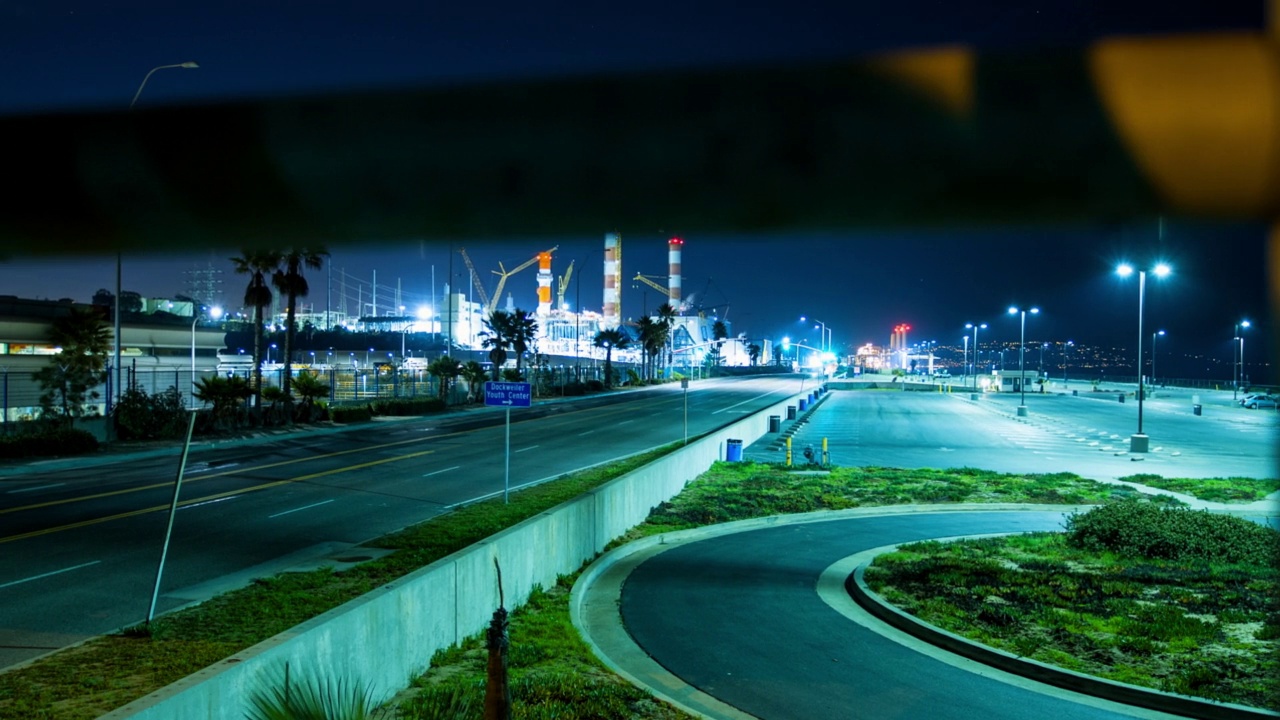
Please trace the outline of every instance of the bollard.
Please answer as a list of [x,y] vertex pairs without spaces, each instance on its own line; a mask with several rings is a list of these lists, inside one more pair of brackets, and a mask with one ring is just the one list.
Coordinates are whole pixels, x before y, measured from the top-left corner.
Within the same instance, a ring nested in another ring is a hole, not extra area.
[[1202,404],[1192,404],[1193,415],[1198,416],[1202,415]]
[[822,439],[822,465],[827,466],[830,464],[829,459],[829,455],[828,440],[825,436]]
[[741,439],[726,439],[726,456],[725,458],[727,462],[742,462],[743,442]]
[[786,448],[785,463],[787,467],[792,467],[792,440],[789,436],[786,440]]
[[787,408],[787,420],[795,420],[797,416],[797,408],[793,405],[789,405]]
[[805,412],[808,406],[808,398],[801,398],[799,401],[798,408],[799,412]]
[[1117,395],[1119,403],[1124,403],[1125,401],[1125,394],[1121,393]]
[[777,415],[770,415],[768,419],[768,432],[772,433],[776,433],[780,432],[781,417]]

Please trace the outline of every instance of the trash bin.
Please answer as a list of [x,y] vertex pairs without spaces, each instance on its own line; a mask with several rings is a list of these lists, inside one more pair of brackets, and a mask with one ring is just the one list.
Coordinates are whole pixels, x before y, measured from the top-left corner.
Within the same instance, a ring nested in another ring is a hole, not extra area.
[[1202,415],[1202,404],[1192,404],[1193,415],[1198,416]]
[[1072,396],[1078,396],[1078,390],[1074,390],[1073,388],[1072,392]]
[[780,432],[781,417],[777,415],[770,415],[768,421],[769,433],[776,433]]
[[797,416],[797,410],[796,406],[787,406],[787,420],[795,420]]
[[808,404],[808,398],[799,398],[798,408],[801,413],[807,410]]
[[1121,393],[1117,395],[1118,401],[1120,403],[1124,403],[1125,401],[1125,394]]
[[726,439],[726,461],[731,462],[738,462],[742,461],[742,439]]

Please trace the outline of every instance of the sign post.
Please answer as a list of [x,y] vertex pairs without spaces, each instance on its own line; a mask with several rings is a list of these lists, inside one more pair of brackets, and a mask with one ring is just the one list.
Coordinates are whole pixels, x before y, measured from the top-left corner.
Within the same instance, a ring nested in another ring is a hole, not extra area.
[[510,470],[510,411],[512,407],[529,407],[531,398],[530,384],[521,382],[501,382],[487,381],[484,386],[485,405],[502,407],[506,409],[504,490],[503,494],[504,504],[509,502]]
[[681,383],[684,399],[684,444],[687,445],[688,439],[688,421],[687,398],[687,392],[689,384],[688,378],[682,378]]

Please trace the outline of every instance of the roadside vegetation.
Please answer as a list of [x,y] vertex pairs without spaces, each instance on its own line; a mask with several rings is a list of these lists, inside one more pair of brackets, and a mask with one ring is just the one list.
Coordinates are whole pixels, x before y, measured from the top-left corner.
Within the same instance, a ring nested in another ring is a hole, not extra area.
[[1151,474],[1139,474],[1120,478],[1120,480],[1190,495],[1205,501],[1228,503],[1247,503],[1261,500],[1272,493],[1280,490],[1280,479],[1272,478],[1260,479],[1241,477],[1211,478],[1207,479],[1179,478],[1167,478]]
[[1277,567],[1280,533],[1242,518],[1126,501],[1071,516],[1063,533],[1038,533],[944,543],[933,541],[909,544],[877,558],[864,574],[869,587],[889,602],[924,621],[983,644],[1021,656],[1095,676],[1169,692],[1263,708],[1280,707],[1275,679],[1280,673],[1280,572]]
[[[667,448],[604,467],[577,473],[511,495],[510,506],[495,500],[473,504],[368,544],[397,552],[344,571],[285,573],[158,619],[151,626],[97,639],[0,676],[0,719],[92,718],[160,688],[291,627],[640,466],[674,449]],[[777,465],[719,462],[677,497],[655,509],[649,519],[615,544],[655,533],[768,515],[907,503],[1006,502],[1105,504],[1141,497],[1127,486],[1100,483],[1068,473],[1045,475],[1003,474],[967,468],[947,470],[907,470],[888,468],[840,468],[804,473]],[[627,717],[657,720],[685,717],[604,669],[572,630],[568,617],[568,590],[574,578],[565,578],[556,586],[537,593],[511,616],[511,665],[513,694],[520,717],[603,718]],[[438,653],[430,670],[393,703],[402,718],[477,718],[484,661],[479,636],[456,648]],[[1149,503],[1178,506],[1169,496],[1146,496]]]

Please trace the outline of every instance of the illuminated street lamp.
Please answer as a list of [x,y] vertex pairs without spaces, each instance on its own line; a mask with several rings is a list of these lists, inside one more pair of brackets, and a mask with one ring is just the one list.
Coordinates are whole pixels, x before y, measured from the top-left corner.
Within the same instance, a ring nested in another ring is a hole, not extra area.
[[[1017,411],[1017,416],[1027,416],[1027,411],[1025,403],[1025,322],[1027,311],[1013,306],[1008,308],[1008,313],[1012,315],[1021,315],[1021,328],[1019,354],[1019,363],[1020,379],[1019,383],[1021,395],[1021,401]],[[1039,307],[1030,307],[1029,312],[1033,314],[1039,314]]]
[[986,323],[977,324],[971,323],[966,323],[965,328],[973,330],[973,337],[974,359],[973,365],[974,383],[975,392],[977,388],[977,373],[978,351],[978,330],[988,328]]
[[190,395],[190,409],[195,409],[195,399],[194,395],[196,379],[196,326],[202,315],[201,311],[207,309],[208,311],[207,317],[216,322],[223,315],[223,308],[216,306],[209,308],[196,308],[193,312],[193,320],[191,330],[191,381],[192,389]]
[[[1143,316],[1145,292],[1145,284],[1146,270],[1139,270],[1138,334],[1138,360],[1137,364],[1138,380],[1138,426],[1136,434],[1131,436],[1130,447],[1130,452],[1147,452],[1149,447],[1149,437],[1143,433],[1143,402],[1145,393],[1142,356],[1143,328]],[[1152,272],[1159,278],[1167,277],[1171,272],[1171,267],[1163,263],[1158,263],[1152,268]],[[1123,278],[1132,275],[1135,271],[1134,267],[1127,263],[1123,263],[1116,267],[1116,274]]]
[[[821,328],[822,333],[820,337],[820,345],[823,352],[830,350],[830,343],[828,340],[828,329],[825,323],[815,318],[808,318],[805,316],[801,316],[800,320],[803,322],[808,322],[810,321],[818,324]],[[820,329],[816,327],[813,329]]]
[[1246,319],[1239,322],[1235,325],[1235,330],[1233,340],[1233,352],[1236,361],[1233,365],[1233,401],[1237,399],[1237,392],[1243,379],[1243,336],[1240,330],[1251,327],[1250,321]]
[[1069,351],[1074,345],[1073,341],[1069,340],[1064,344],[1063,375],[1064,388],[1066,386],[1068,379]]

